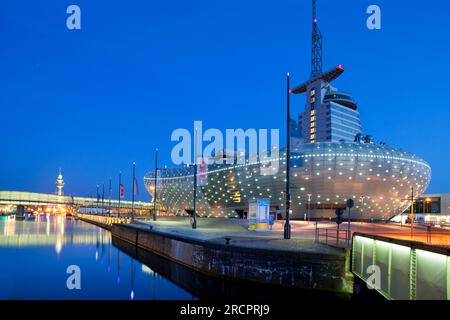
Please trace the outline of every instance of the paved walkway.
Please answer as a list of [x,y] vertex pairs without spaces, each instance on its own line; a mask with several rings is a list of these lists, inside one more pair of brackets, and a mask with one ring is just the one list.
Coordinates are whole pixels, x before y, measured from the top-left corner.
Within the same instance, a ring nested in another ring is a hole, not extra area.
[[[158,217],[157,221],[149,220],[140,220],[140,223],[153,226],[153,230],[196,240],[201,240],[216,243],[226,243],[226,238],[231,238],[229,245],[242,247],[267,249],[292,252],[297,252],[343,256],[344,250],[322,244],[316,243],[313,236],[301,237],[301,233],[295,232],[290,240],[283,239],[282,222],[277,222],[272,231],[262,232],[251,231],[247,230],[246,220],[215,218],[197,218],[197,229],[192,229],[189,217]],[[301,228],[303,226],[294,225],[293,229]]]
[[[148,219],[141,222],[152,225],[155,230],[194,239],[218,242],[224,242],[227,237],[232,238],[231,242],[238,243],[241,245],[250,244],[254,247],[264,246],[269,244],[275,248],[283,247],[287,249],[290,248],[305,247],[301,249],[308,252],[310,248],[317,249],[317,244],[314,243],[316,235],[316,222],[296,221],[291,221],[291,231],[292,239],[288,241],[283,239],[284,221],[276,221],[271,231],[263,232],[251,231],[247,230],[247,220],[216,218],[197,218],[197,229],[192,229],[189,217],[159,217],[156,222]],[[357,232],[380,235],[399,239],[410,240],[444,246],[450,246],[450,231],[445,229],[437,228],[431,228],[431,243],[427,233],[427,228],[424,226],[416,226],[414,229],[414,235],[411,239],[411,230],[409,225],[405,225],[380,223],[369,223],[353,222],[350,227],[352,233]],[[332,221],[319,221],[317,225],[320,231],[322,241],[326,228],[331,238],[329,244],[334,244],[333,237],[335,237],[336,224]],[[347,223],[345,221],[340,227],[341,231],[348,228]]]

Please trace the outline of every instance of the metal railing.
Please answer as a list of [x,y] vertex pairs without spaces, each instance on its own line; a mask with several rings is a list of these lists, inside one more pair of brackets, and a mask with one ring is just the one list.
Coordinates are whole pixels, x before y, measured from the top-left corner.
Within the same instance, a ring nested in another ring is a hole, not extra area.
[[347,229],[327,228],[317,228],[316,226],[315,233],[315,242],[337,247],[344,248],[349,247],[349,234]]
[[365,282],[369,288],[374,289],[388,299],[395,300],[450,300],[450,248],[429,245],[422,242],[403,240],[382,236],[354,233],[352,243],[351,272]]
[[128,224],[132,222],[132,219],[128,217],[121,217],[105,216],[99,215],[87,214],[77,213],[76,216],[78,218],[84,219],[89,221],[93,221],[99,223],[107,225],[111,225],[115,223],[119,223]]

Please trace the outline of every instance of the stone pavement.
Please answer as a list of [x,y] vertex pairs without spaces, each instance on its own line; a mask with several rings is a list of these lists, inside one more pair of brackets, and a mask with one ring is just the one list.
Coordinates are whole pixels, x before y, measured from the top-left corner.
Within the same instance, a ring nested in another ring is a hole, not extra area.
[[[314,223],[294,223],[292,229],[292,239],[288,240],[283,239],[283,225],[280,221],[275,224],[273,230],[264,232],[251,231],[247,230],[247,225],[246,220],[218,218],[197,218],[197,229],[192,229],[189,217],[158,217],[157,222],[149,219],[139,221],[139,224],[147,225],[151,225],[154,230],[160,232],[195,240],[207,241],[213,243],[226,243],[226,238],[230,238],[229,245],[234,246],[252,248],[270,249],[280,251],[297,252],[332,255],[340,255],[344,254],[344,250],[321,244],[314,242]],[[309,230],[308,235],[304,237],[301,236],[303,229]]]
[[[247,244],[256,247],[267,245],[269,244],[275,248],[293,248],[302,247],[302,250],[316,249],[322,246],[315,243],[316,233],[316,228],[319,228],[322,241],[326,228],[331,237],[335,237],[336,231],[336,224],[332,221],[321,221],[317,223],[305,221],[291,221],[291,241],[283,240],[284,221],[276,221],[271,230],[266,232],[247,231],[248,220],[236,219],[214,218],[197,218],[197,229],[192,229],[190,223],[189,217],[158,217],[156,222],[148,218],[144,220],[139,220],[143,223],[152,225],[155,230],[194,239],[223,242],[225,238],[232,238],[231,242],[238,243],[243,246]],[[417,241],[427,243],[427,227],[418,225],[414,229],[414,237],[411,238],[410,226],[390,223],[379,223],[351,222],[351,233],[357,232],[380,235],[393,238]],[[430,244],[445,246],[450,246],[450,231],[442,228],[431,228],[431,240]],[[347,222],[343,222],[340,227],[340,231],[347,230]],[[329,243],[333,243],[332,238]]]

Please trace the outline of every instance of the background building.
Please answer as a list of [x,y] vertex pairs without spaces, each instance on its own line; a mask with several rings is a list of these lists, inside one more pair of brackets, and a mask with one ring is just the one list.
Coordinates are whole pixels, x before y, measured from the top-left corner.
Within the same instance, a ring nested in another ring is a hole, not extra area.
[[[306,86],[306,95],[307,102],[305,107],[305,111],[300,113],[299,118],[299,125],[300,125],[304,143],[327,142],[354,141],[356,135],[362,134],[362,127],[359,113],[357,110],[357,105],[350,94],[342,92],[331,86],[328,82],[323,80],[325,77],[319,79]],[[339,65],[338,68],[343,68]]]
[[[418,222],[446,225],[450,225],[450,194],[425,194],[417,198],[414,202],[414,206],[415,220]],[[410,205],[404,212],[403,219],[406,219],[406,217],[411,211]]]

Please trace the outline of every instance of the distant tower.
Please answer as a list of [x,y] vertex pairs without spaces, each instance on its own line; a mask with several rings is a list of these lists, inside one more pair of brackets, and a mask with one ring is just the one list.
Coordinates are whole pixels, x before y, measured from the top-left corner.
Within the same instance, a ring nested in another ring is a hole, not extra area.
[[63,192],[64,182],[61,171],[61,169],[59,169],[59,173],[58,177],[56,181],[57,191],[57,195],[59,196],[63,196]]
[[313,0],[312,5],[312,44],[311,67],[311,78],[316,78],[322,74],[322,36],[320,31],[318,27],[318,22],[316,12],[316,0]]

